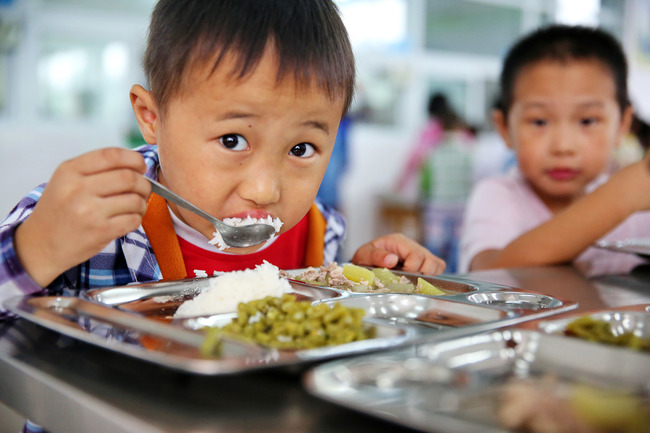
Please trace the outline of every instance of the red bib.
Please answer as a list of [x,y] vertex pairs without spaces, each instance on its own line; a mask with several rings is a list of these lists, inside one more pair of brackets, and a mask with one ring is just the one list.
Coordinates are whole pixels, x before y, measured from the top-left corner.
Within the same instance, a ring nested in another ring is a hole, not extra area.
[[314,203],[305,217],[294,227],[277,238],[274,243],[263,250],[247,255],[236,255],[212,253],[196,247],[181,239],[176,235],[166,202],[162,197],[152,193],[147,202],[147,211],[143,218],[142,225],[158,262],[164,280],[175,280],[195,276],[194,270],[204,270],[211,276],[214,270],[227,271],[251,268],[265,260],[283,269],[293,269],[312,266],[316,267],[324,265],[324,238],[327,222]]
[[304,267],[304,262],[307,239],[308,219],[306,215],[296,226],[279,236],[272,244],[261,250],[250,254],[242,255],[219,253],[203,249],[177,236],[188,277],[195,277],[195,270],[206,271],[209,276],[213,275],[214,271],[224,272],[252,268],[260,264],[265,260],[281,269],[295,269]]

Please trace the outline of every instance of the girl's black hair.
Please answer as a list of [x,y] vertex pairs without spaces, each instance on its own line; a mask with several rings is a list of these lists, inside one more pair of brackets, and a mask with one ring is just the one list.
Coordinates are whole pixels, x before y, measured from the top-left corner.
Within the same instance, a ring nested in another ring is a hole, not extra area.
[[235,55],[236,63],[232,76],[243,79],[255,69],[269,43],[273,44],[279,58],[277,76],[278,82],[291,73],[299,86],[307,87],[314,83],[326,92],[333,101],[341,97],[344,101],[344,114],[348,110],[353,96],[355,81],[355,63],[347,32],[340,17],[338,10],[332,0],[160,0],[154,8],[149,29],[148,42],[143,64],[150,91],[159,107],[163,110],[171,97],[180,90],[189,67],[213,60],[213,71],[218,67],[226,55]]
[[532,64],[543,61],[554,61],[562,63],[573,61],[597,60],[610,70],[616,87],[616,97],[622,112],[629,104],[627,81],[628,67],[624,52],[620,44],[613,36],[601,29],[581,26],[557,25],[551,25],[537,30],[518,41],[509,51],[504,61],[500,79],[500,96],[494,107],[507,114],[513,101],[514,84],[522,69]]

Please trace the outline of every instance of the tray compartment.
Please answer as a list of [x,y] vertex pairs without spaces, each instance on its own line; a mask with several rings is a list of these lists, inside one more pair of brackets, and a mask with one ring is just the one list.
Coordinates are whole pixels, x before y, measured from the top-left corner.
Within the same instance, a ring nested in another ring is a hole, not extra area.
[[478,304],[495,306],[509,310],[517,309],[532,310],[555,308],[562,306],[562,301],[550,296],[534,293],[528,293],[520,291],[507,291],[485,291],[468,295],[467,299],[471,302]]
[[366,311],[366,318],[389,323],[408,325],[424,329],[438,329],[457,328],[491,322],[497,322],[515,315],[503,311],[466,304],[446,299],[412,294],[371,294],[360,296],[352,296],[341,300],[334,299],[324,300],[319,302],[330,303],[335,302],[340,303],[347,307],[360,308]]
[[[189,279],[166,282],[158,282],[91,290],[84,293],[84,297],[93,301],[125,310],[136,312],[151,318],[170,321],[175,312],[182,303],[189,300],[210,287],[210,280],[218,277],[206,277],[208,278]],[[349,296],[346,292],[331,288],[314,286],[295,281],[289,281],[292,288],[291,293],[295,294],[298,300],[308,300],[312,301]]]
[[[581,317],[589,317],[595,320],[603,321],[608,323],[612,332],[615,336],[631,333],[638,337],[645,339],[650,340],[650,313],[645,311],[607,310],[603,310],[587,314],[575,315],[559,319],[550,320],[546,320],[539,323],[538,329],[544,333],[563,335],[567,328],[568,324]],[[574,340],[578,338],[569,336],[565,336]],[[607,343],[598,343],[602,345]]]

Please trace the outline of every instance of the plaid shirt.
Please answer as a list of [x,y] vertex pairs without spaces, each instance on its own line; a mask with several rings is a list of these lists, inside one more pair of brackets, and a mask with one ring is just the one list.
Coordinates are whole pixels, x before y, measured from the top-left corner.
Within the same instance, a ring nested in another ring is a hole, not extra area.
[[[16,254],[13,243],[15,230],[31,213],[45,186],[44,184],[35,189],[19,202],[0,226],[0,256],[2,260],[0,264],[0,320],[11,315],[1,306],[4,300],[14,296],[36,294],[78,296],[81,291],[91,288],[117,286],[138,282],[148,282],[160,280],[162,276],[158,263],[142,227],[111,242],[97,255],[62,274],[46,288],[39,287],[26,273]],[[325,264],[335,260],[345,232],[345,223],[341,214],[317,201],[317,204],[327,223],[325,238],[324,260]],[[148,167],[146,175],[153,179],[157,179],[157,170],[159,166],[157,147],[152,145],[145,145],[134,150],[142,154]]]

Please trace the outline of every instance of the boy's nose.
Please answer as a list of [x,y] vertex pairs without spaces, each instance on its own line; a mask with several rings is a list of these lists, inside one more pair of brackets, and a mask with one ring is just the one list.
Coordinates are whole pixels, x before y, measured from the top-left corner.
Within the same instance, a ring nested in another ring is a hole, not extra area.
[[281,174],[280,171],[265,164],[256,164],[258,165],[248,167],[242,178],[239,189],[239,195],[246,200],[251,201],[260,206],[268,205],[279,201],[280,197]]

